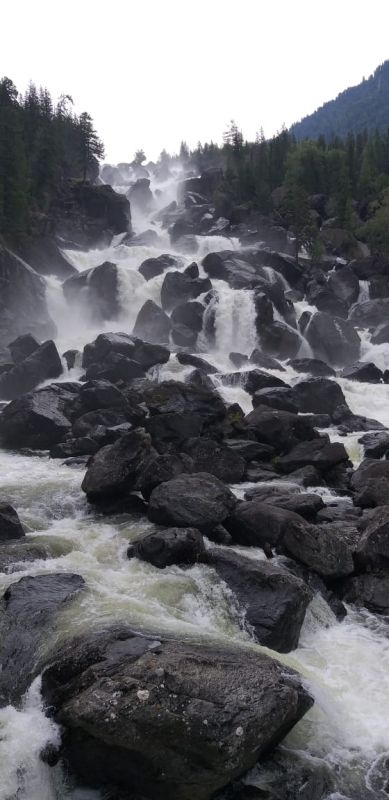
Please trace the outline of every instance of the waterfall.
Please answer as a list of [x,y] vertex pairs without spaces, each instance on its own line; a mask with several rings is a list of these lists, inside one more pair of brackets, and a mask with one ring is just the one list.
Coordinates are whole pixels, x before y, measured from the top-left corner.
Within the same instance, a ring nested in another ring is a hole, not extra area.
[[215,304],[215,342],[217,350],[225,354],[234,351],[250,354],[257,344],[256,323],[256,314],[253,291],[245,289],[233,290],[222,281],[217,290],[218,294]]

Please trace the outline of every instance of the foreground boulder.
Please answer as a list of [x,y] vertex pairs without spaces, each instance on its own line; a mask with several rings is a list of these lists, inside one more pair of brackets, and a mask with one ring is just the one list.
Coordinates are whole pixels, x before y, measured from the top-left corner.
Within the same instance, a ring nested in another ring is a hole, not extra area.
[[0,503],[0,543],[8,541],[22,538],[25,534],[17,513],[13,507],[7,503]]
[[2,665],[0,676],[0,707],[17,701],[28,687],[37,669],[41,655],[40,649],[54,628],[56,612],[83,587],[84,581],[80,576],[68,573],[42,575],[34,577],[24,577],[16,583],[9,586],[0,602],[0,661]]
[[3,346],[19,335],[29,333],[40,339],[54,336],[56,331],[55,326],[49,315],[46,300],[46,282],[28,264],[6,248],[0,246],[0,346]]
[[389,614],[389,570],[384,571],[374,572],[350,578],[344,582],[342,589],[342,594],[343,598],[346,602],[365,607],[373,613],[387,615]]
[[346,404],[344,395],[340,387],[335,381],[322,377],[317,377],[297,382],[293,388],[295,401],[300,411],[304,413],[308,412],[329,414],[332,415],[335,410],[340,406]]
[[151,800],[210,800],[214,793],[245,772],[280,741],[312,705],[312,700],[294,672],[260,653],[217,645],[164,641],[134,633],[125,625],[74,639],[58,650],[43,677],[43,697],[54,710],[56,720],[64,727],[64,756],[79,780],[93,787],[114,786]]
[[62,363],[55,344],[51,339],[41,345],[25,359],[8,371],[0,376],[0,398],[8,400],[12,400],[30,391],[45,380],[57,378],[62,374]]
[[23,361],[30,356],[33,352],[39,348],[39,342],[30,334],[26,334],[18,337],[7,345],[10,352],[14,363],[17,364]]
[[114,443],[101,448],[93,457],[90,462],[81,487],[91,501],[95,502],[108,498],[119,497],[127,494],[135,487],[137,475],[145,464],[150,455],[151,444],[150,438],[143,429],[137,429],[122,436]]
[[148,512],[150,520],[159,524],[183,527],[194,527],[204,531],[210,529],[223,522],[235,506],[237,501],[231,491],[217,478],[207,473],[196,473],[191,475],[183,474],[156,487],[151,494]]
[[145,373],[149,368],[158,364],[166,363],[170,357],[170,353],[168,349],[158,344],[150,343],[143,341],[135,336],[131,336],[125,333],[106,333],[100,335],[91,343],[85,346],[83,354],[83,366],[87,368],[95,364],[99,366],[106,364],[109,369],[115,357],[123,357],[138,368],[138,376]]
[[154,301],[149,299],[144,304],[138,313],[133,330],[134,335],[138,336],[148,342],[155,343],[168,343],[172,325],[168,316]]
[[245,611],[245,621],[254,631],[256,639],[263,645],[279,652],[289,652],[297,647],[300,633],[308,604],[312,598],[312,594],[305,583],[281,567],[268,562],[249,559],[225,549],[210,549],[201,556],[201,561],[214,568],[218,574],[232,590],[240,605]]
[[334,317],[324,312],[316,312],[310,319],[305,329],[304,334],[313,351],[315,357],[329,363],[334,366],[342,367],[358,360],[360,353],[360,338],[353,326],[351,322],[338,317]]
[[67,406],[73,402],[76,395],[70,384],[52,384],[48,387],[31,392],[12,402],[5,408],[0,416],[0,437],[3,444],[8,447],[29,447],[35,449],[46,449],[61,441],[71,429],[71,423],[67,414]]
[[164,528],[152,532],[131,543],[127,551],[127,556],[131,558],[136,557],[151,564],[156,567],[161,568],[172,565],[188,565],[196,563],[205,549],[202,533],[194,528]]
[[351,486],[354,491],[353,502],[362,508],[373,508],[377,506],[384,506],[388,503],[389,493],[389,461],[379,459],[367,458],[362,462],[354,473],[351,480]]

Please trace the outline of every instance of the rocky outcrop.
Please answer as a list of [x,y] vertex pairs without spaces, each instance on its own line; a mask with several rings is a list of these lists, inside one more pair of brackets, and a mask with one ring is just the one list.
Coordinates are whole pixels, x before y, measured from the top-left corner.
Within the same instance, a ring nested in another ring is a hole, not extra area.
[[164,344],[169,342],[169,337],[172,326],[170,319],[163,309],[152,300],[147,300],[138,313],[133,330],[133,334],[143,339],[148,342],[155,343],[162,343]]
[[205,549],[202,533],[194,528],[164,528],[152,532],[132,542],[127,551],[127,556],[131,558],[135,557],[150,563],[154,566],[161,569],[171,565],[190,565],[196,563]]
[[29,265],[0,243],[0,346],[4,346],[17,336],[29,333],[40,340],[55,335],[55,326],[49,315],[46,300],[46,282]]
[[181,475],[160,485],[151,493],[148,511],[149,519],[159,524],[183,527],[194,527],[204,531],[210,529],[223,522],[236,504],[236,499],[230,490],[217,478],[207,473],[196,473],[189,475]]
[[2,666],[0,677],[0,706],[18,701],[37,673],[39,660],[42,656],[40,649],[49,633],[53,631],[57,611],[66,603],[83,587],[84,581],[80,576],[69,573],[60,573],[21,578],[18,582],[10,585],[0,601],[0,658]]
[[116,264],[107,261],[96,267],[78,273],[65,281],[62,288],[66,299],[71,306],[78,305],[86,307],[88,315],[94,320],[99,321],[111,320],[117,318],[120,310],[118,291],[118,277]]
[[306,609],[312,597],[311,593],[304,582],[281,567],[265,561],[254,561],[224,549],[210,549],[201,556],[201,561],[214,569],[232,590],[245,614],[245,621],[249,627],[253,629],[256,638],[261,644],[279,652],[289,652],[297,647],[301,628],[304,620]]
[[8,447],[29,447],[35,449],[45,449],[62,440],[71,429],[71,423],[66,413],[67,404],[74,400],[74,392],[65,384],[53,384],[48,387],[31,392],[12,402],[4,409],[0,417],[0,437],[3,444]]
[[63,370],[61,360],[54,342],[49,340],[41,345],[22,361],[0,376],[0,399],[13,400],[28,392],[44,381],[50,379],[56,378],[60,376]]
[[114,444],[103,447],[93,457],[90,462],[82,484],[82,489],[91,501],[96,502],[125,495],[135,488],[137,476],[141,470],[150,454],[151,443],[150,438],[141,428],[123,435]]
[[332,317],[328,314],[323,312],[316,312],[310,319],[304,331],[304,335],[311,347],[315,357],[325,361],[334,366],[341,367],[352,363],[358,360],[360,353],[360,340],[359,336],[351,322],[337,317]]
[[151,799],[182,800],[209,800],[217,791],[245,772],[278,743],[311,706],[312,700],[300,683],[297,674],[261,653],[218,645],[184,643],[143,636],[123,626],[98,633],[87,634],[69,642],[55,653],[43,677],[43,697],[54,710],[57,721],[64,726],[64,755],[69,765],[83,783],[97,787],[110,785]]

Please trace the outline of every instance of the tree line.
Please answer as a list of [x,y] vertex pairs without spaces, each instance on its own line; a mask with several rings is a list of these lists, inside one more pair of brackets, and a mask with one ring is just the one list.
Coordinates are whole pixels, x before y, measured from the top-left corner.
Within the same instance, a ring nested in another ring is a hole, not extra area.
[[98,174],[97,159],[104,156],[103,145],[94,129],[92,118],[86,111],[78,116],[73,112],[73,101],[70,95],[62,95],[55,105],[48,89],[36,87],[32,82],[24,95],[20,95],[14,83],[5,76],[0,81],[0,233],[14,235],[29,233],[34,215],[48,212],[62,184],[69,179],[85,180]]
[[346,229],[366,241],[372,248],[389,252],[389,128],[385,131],[350,133],[344,138],[336,137],[327,142],[323,134],[314,140],[297,141],[292,132],[284,129],[270,139],[266,139],[261,129],[254,142],[246,142],[236,122],[231,121],[220,145],[213,143],[199,144],[192,152],[183,141],[179,155],[187,168],[198,172],[217,167],[223,170],[224,178],[214,197],[219,212],[229,218],[237,206],[244,206],[250,211],[273,217],[274,221],[292,227],[299,236],[309,244],[314,245],[320,222],[315,211],[315,196],[322,195],[326,210],[326,218],[332,218],[334,227]]

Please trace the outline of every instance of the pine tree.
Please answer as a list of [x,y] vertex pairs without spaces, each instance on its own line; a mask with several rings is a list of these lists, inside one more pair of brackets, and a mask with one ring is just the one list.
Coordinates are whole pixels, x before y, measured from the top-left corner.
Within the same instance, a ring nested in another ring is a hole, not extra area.
[[80,137],[80,151],[83,179],[85,181],[89,170],[95,162],[96,158],[104,158],[104,147],[93,126],[93,121],[91,117],[87,112],[83,112],[80,116],[78,121],[78,125]]

